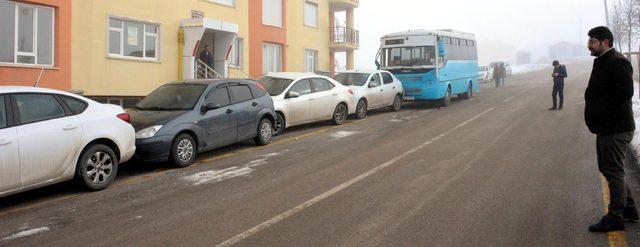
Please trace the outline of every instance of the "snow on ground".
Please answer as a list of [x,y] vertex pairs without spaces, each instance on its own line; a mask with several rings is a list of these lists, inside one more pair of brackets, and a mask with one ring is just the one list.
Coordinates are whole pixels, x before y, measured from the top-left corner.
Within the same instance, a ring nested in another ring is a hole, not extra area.
[[251,161],[243,166],[235,166],[220,170],[210,170],[201,172],[188,176],[183,177],[183,179],[190,182],[194,185],[200,185],[202,184],[219,182],[233,178],[242,176],[246,176],[252,172],[253,172],[256,167],[268,164],[269,163],[267,160],[272,157],[279,156],[281,153],[268,153],[270,154],[261,155],[262,158]]
[[516,65],[512,66],[512,74],[522,74],[537,71],[549,68],[551,66],[547,64],[525,64],[523,65]]
[[331,134],[330,135],[331,138],[336,139],[340,139],[354,135],[361,133],[360,131],[338,131]]
[[48,231],[51,229],[48,227],[39,227],[41,228],[36,228],[19,232],[12,235],[2,239],[5,240],[12,240],[16,239],[30,236],[44,232]]

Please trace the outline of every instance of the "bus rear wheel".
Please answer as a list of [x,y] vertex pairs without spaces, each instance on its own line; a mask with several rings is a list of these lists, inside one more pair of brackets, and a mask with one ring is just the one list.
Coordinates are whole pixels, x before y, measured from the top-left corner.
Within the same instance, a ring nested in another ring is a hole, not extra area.
[[470,85],[469,83],[467,92],[463,93],[462,97],[464,98],[462,99],[469,99],[473,97],[473,87],[471,83]]
[[442,107],[446,107],[450,106],[451,102],[451,89],[449,86],[446,92],[445,97],[440,100],[440,104]]

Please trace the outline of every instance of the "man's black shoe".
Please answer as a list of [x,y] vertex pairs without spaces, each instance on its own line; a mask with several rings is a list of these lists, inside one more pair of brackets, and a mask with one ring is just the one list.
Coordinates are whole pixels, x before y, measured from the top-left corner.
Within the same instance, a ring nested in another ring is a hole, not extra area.
[[604,215],[600,221],[600,222],[590,226],[589,229],[590,232],[601,232],[620,231],[625,229],[624,223],[623,220],[617,217],[608,215]]
[[558,110],[556,109],[558,108],[553,107],[551,108],[549,108],[548,111]]
[[624,221],[631,222],[637,222],[639,221],[639,217],[637,209],[634,207],[628,207],[627,209],[626,207],[623,213],[623,217]]
[[559,107],[558,109],[559,111],[563,110],[563,107]]

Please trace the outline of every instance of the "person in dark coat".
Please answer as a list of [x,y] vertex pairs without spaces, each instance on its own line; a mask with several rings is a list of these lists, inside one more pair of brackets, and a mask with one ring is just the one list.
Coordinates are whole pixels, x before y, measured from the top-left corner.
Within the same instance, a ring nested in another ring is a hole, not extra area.
[[207,45],[206,44],[204,50],[200,53],[199,58],[202,61],[210,67],[213,68],[213,56],[209,49],[209,46]]
[[[553,103],[553,107],[548,109],[549,111],[556,110],[563,110],[563,103],[564,99],[563,94],[564,84],[564,80],[567,76],[566,66],[561,64],[557,60],[553,61],[553,65],[554,69],[552,75],[554,84],[553,85],[552,93]],[[557,96],[559,96],[559,108],[557,102]]]
[[607,27],[596,27],[589,31],[588,47],[592,55],[597,57],[594,61],[592,72],[585,94],[586,102],[584,116],[586,124],[590,131],[596,135],[597,161],[599,170],[607,180],[610,194],[610,202],[608,206],[608,213],[597,223],[589,227],[590,232],[604,232],[624,230],[624,221],[638,221],[638,213],[633,199],[625,180],[624,163],[635,128],[631,99],[634,93],[633,78],[632,80],[633,70],[630,62],[612,47],[614,40],[613,35]]

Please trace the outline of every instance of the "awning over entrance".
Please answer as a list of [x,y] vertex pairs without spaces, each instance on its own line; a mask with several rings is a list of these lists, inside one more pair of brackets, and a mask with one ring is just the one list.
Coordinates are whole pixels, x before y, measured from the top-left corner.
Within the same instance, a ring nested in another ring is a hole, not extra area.
[[228,64],[227,60],[229,52],[237,37],[239,26],[234,23],[230,23],[218,20],[205,18],[193,18],[182,20],[180,26],[183,31],[183,46],[182,57],[183,69],[182,73],[184,79],[193,79],[196,61],[200,52],[204,49],[205,45],[209,45],[210,49],[213,54],[213,62],[212,66],[215,71],[224,77],[228,77]]

